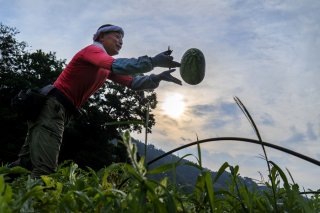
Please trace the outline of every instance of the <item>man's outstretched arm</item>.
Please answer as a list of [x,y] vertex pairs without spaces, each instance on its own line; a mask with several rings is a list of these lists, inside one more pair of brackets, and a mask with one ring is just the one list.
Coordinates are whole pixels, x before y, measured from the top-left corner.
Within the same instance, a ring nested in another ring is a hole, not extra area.
[[154,74],[143,76],[143,75],[132,77],[133,76],[118,75],[113,73],[109,76],[109,80],[110,80],[128,87],[134,90],[151,90],[156,89],[159,85],[161,80],[175,83],[181,85],[182,85],[182,82],[178,79],[172,76],[171,73],[175,71],[175,69],[170,69],[172,70],[165,71],[159,74],[158,75]]
[[131,89],[136,90],[147,90],[154,89],[158,87],[160,83],[160,81],[164,81],[171,82],[181,85],[182,85],[182,82],[178,79],[172,76],[171,73],[175,71],[175,69],[172,69],[165,71],[157,75],[156,74],[152,74],[147,76],[138,76],[134,77],[131,85]]
[[137,58],[123,58],[115,59],[112,64],[112,72],[116,74],[123,75],[135,75],[141,73],[145,73],[150,71],[155,67],[160,67],[169,68],[180,67],[180,63],[173,61],[173,57],[171,55],[172,51],[171,50],[167,50],[167,51],[160,53],[153,57],[143,56],[140,57],[136,59]]

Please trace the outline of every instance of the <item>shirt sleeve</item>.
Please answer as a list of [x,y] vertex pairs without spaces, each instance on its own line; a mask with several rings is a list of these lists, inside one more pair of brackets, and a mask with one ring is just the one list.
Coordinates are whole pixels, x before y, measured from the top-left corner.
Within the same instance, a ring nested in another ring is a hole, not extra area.
[[131,88],[131,89],[136,90],[152,90],[158,87],[159,85],[159,81],[155,81],[153,77],[154,76],[153,74],[149,76],[135,76],[132,81]]
[[112,72],[116,74],[123,75],[134,75],[148,72],[152,70],[153,68],[150,57],[146,56],[142,56],[138,58],[121,58],[115,59],[112,65]]
[[106,70],[111,70],[112,64],[113,63],[115,59],[106,53],[106,52],[99,48],[92,45],[90,46],[88,46],[84,51],[82,57],[84,60],[101,68],[108,69]]
[[133,90],[152,90],[158,87],[159,86],[159,82],[154,80],[153,75],[153,74],[149,76],[136,76],[134,77],[130,76],[120,75],[112,73],[111,72],[108,78],[108,79],[112,81],[128,87],[129,88],[130,88]]
[[128,87],[131,88],[132,83],[134,78],[132,76],[118,75],[113,73],[109,73],[111,74],[108,77],[108,79],[112,81]]

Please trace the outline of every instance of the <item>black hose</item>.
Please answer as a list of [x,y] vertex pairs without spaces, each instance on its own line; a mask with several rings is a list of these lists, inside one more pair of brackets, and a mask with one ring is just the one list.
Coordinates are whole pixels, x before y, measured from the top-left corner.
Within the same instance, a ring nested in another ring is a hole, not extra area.
[[233,137],[219,137],[217,138],[213,138],[205,139],[197,141],[181,146],[155,158],[147,163],[147,165],[150,165],[155,162],[175,152],[180,150],[197,144],[198,143],[202,143],[218,141],[238,141],[252,143],[262,145],[279,150],[286,153],[294,156],[314,164],[320,166],[320,161],[317,160],[304,155],[291,150],[283,147],[266,142],[261,141],[247,138]]

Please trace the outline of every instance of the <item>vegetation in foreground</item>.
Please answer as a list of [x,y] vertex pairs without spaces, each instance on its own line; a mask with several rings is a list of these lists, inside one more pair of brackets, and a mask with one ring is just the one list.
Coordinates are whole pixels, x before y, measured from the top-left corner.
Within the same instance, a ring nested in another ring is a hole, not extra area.
[[[289,183],[287,176],[276,164],[270,161],[271,169],[268,182],[260,183],[266,186],[264,191],[253,188],[248,188],[241,180],[239,176],[239,167],[224,163],[220,168],[216,176],[212,177],[210,172],[202,168],[200,145],[198,145],[198,164],[189,164],[198,168],[201,172],[197,179],[193,192],[189,194],[183,192],[183,186],[177,186],[167,178],[157,181],[151,179],[149,175],[162,173],[170,170],[174,172],[176,167],[181,165],[181,160],[168,164],[162,165],[152,170],[146,170],[144,159],[136,160],[136,145],[132,143],[128,132],[122,137],[132,164],[124,163],[113,164],[96,172],[88,167],[85,171],[72,162],[67,162],[61,165],[56,173],[48,176],[43,176],[39,179],[31,179],[28,171],[20,167],[9,169],[4,166],[0,168],[0,212],[122,212],[320,212],[320,197],[315,191],[308,197],[300,192],[299,185],[292,180],[293,183]],[[226,170],[230,171],[230,181],[226,189],[214,190],[213,185]],[[18,178],[13,179],[9,176],[20,174]]]

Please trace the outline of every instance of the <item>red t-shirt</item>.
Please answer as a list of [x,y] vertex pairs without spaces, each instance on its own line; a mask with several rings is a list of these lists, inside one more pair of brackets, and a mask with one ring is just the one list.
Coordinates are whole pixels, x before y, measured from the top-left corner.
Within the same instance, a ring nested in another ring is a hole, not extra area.
[[86,102],[88,98],[102,86],[107,79],[108,79],[126,86],[130,87],[133,79],[134,78],[130,76],[118,75],[111,72],[112,63],[115,59],[107,54],[105,51],[98,47],[93,45],[90,45],[79,51],[73,58],[54,83],[54,86],[67,96],[73,103],[75,107],[79,108]]

